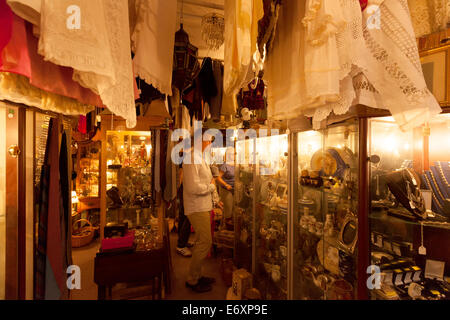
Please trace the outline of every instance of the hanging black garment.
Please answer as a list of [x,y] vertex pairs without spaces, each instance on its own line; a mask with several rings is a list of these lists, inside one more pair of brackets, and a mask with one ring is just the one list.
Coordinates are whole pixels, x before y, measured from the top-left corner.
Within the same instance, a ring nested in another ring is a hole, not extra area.
[[215,80],[214,76],[212,59],[208,57],[203,60],[202,68],[198,76],[200,83],[202,93],[202,97],[204,101],[211,105],[211,98],[217,95],[218,91]]
[[68,266],[72,265],[71,234],[71,213],[70,202],[69,198],[70,192],[68,152],[68,144],[66,132],[62,133],[59,162],[60,179],[61,197],[62,202],[60,207],[62,207],[60,211],[62,215],[61,218],[61,233],[63,246],[64,260],[64,270],[67,270]]
[[187,108],[189,112],[191,122],[191,126],[193,126],[193,117],[195,116],[196,119],[199,120],[203,119],[203,105],[202,92],[199,77],[193,80],[192,84],[183,92],[182,101]]
[[224,66],[220,61],[214,60],[213,63],[213,73],[216,86],[217,90],[217,94],[211,98],[210,109],[211,116],[213,121],[220,121],[223,93],[223,82]]
[[141,92],[138,100],[136,100],[136,103],[144,103],[142,104],[150,103],[154,100],[161,99],[165,99],[165,95],[161,93],[161,92],[151,85],[148,84],[143,80],[138,77],[136,79],[137,85]]

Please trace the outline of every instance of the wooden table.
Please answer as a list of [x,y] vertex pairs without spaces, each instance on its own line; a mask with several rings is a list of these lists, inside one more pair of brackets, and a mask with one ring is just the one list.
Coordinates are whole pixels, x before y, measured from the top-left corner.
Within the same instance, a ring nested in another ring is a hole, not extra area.
[[144,252],[105,253],[98,252],[95,258],[94,275],[94,281],[98,286],[98,299],[103,301],[106,297],[106,292],[108,287],[109,297],[111,299],[112,288],[115,284],[122,283],[153,281],[152,290],[152,297],[155,298],[155,279],[158,279],[159,298],[161,299],[161,278],[163,278],[166,290],[169,295],[171,290],[170,281],[170,253],[166,245],[162,248]]

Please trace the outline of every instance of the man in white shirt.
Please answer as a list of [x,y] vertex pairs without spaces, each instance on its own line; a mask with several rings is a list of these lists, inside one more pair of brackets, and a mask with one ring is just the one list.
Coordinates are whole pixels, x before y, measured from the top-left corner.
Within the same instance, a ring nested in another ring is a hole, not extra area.
[[211,290],[211,284],[215,282],[214,278],[202,276],[202,265],[211,248],[212,242],[210,214],[214,204],[220,205],[214,178],[213,178],[209,164],[205,160],[202,153],[211,142],[208,138],[207,142],[200,136],[198,139],[202,139],[202,152],[196,152],[192,149],[186,155],[187,159],[191,159],[190,163],[183,162],[183,197],[185,214],[188,218],[196,233],[196,242],[193,248],[191,261],[186,286],[197,292],[206,292]]

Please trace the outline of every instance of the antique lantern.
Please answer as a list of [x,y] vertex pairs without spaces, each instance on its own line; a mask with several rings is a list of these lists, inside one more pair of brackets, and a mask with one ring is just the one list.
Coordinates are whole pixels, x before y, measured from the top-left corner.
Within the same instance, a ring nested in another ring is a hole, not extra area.
[[180,28],[175,35],[174,61],[173,68],[173,72],[172,83],[182,92],[193,80],[199,71],[200,67],[197,57],[198,52],[198,48],[194,46],[189,42],[189,38],[188,34],[184,31],[182,22]]

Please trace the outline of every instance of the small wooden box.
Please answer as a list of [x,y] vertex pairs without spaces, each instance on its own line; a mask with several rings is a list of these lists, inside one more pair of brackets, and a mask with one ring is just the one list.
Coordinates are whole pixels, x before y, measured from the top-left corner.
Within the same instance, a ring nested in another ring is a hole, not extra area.
[[252,276],[247,270],[243,269],[239,269],[234,272],[233,275],[232,288],[232,292],[235,297],[239,299],[243,299],[246,291],[251,288],[252,288]]

